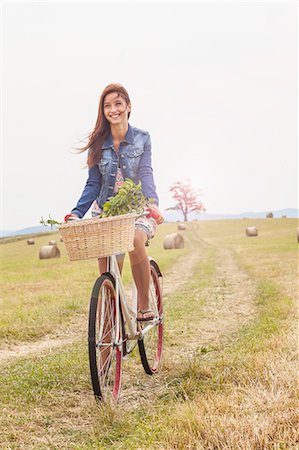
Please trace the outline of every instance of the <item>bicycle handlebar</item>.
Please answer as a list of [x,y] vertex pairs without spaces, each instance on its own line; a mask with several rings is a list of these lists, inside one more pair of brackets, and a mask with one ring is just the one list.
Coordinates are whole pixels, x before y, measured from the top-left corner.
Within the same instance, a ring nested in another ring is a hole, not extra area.
[[[146,210],[145,210],[140,214],[137,215],[137,218],[145,217],[148,218],[152,218],[155,220],[156,220],[159,218],[159,214],[155,211],[150,209],[150,208]],[[71,214],[67,214],[64,218],[64,221],[65,223],[69,221],[76,220],[80,220],[80,218],[75,215]]]

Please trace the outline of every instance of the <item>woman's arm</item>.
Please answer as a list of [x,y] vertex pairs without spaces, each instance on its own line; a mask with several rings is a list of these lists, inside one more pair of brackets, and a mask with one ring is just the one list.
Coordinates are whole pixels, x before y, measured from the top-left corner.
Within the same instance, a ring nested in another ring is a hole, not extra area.
[[151,153],[151,139],[149,134],[144,147],[144,151],[141,157],[139,167],[139,178],[142,184],[142,190],[144,194],[147,198],[154,198],[154,202],[158,207],[159,201],[156,191],[156,187],[154,181]]
[[96,165],[89,169],[88,178],[85,186],[80,198],[77,203],[76,207],[71,211],[71,214],[74,214],[81,218],[85,215],[95,199],[96,199],[100,192],[101,184],[101,174],[99,170],[98,165]]

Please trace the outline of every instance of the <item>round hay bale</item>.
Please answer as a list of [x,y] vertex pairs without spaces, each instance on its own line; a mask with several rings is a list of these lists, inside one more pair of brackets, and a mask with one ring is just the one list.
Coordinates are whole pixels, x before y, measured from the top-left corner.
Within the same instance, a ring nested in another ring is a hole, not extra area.
[[247,227],[246,230],[246,236],[250,237],[257,236],[258,236],[258,231],[256,227]]
[[57,246],[55,245],[45,245],[47,246],[42,246],[39,251],[39,259],[43,259],[58,258],[60,257],[60,252]]
[[178,233],[171,233],[173,234],[166,235],[164,239],[163,248],[166,249],[177,249],[184,248],[184,240],[183,236]]
[[49,243],[49,245],[57,245],[57,242],[54,240],[50,240]]
[[34,239],[27,239],[27,245],[34,245],[35,243]]
[[186,230],[186,225],[181,223],[182,224],[178,224],[177,228],[179,229],[177,230]]
[[273,218],[274,217],[272,212],[270,212],[266,214],[266,218]]

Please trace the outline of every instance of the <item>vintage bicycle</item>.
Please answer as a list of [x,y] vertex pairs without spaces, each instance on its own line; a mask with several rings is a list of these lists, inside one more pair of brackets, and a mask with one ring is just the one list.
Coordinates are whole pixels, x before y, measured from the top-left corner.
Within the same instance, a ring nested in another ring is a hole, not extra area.
[[164,324],[162,290],[163,278],[157,262],[149,256],[150,266],[149,306],[155,313],[154,319],[149,322],[137,322],[137,290],[133,281],[130,302],[127,297],[117,262],[116,254],[133,250],[134,230],[135,221],[138,216],[134,213],[106,218],[83,219],[61,225],[60,232],[71,260],[107,257],[107,271],[96,280],[92,290],[89,312],[88,339],[88,348],[90,371],[93,392],[97,401],[104,402],[117,401],[120,395],[123,357],[129,354],[138,346],[142,364],[145,371],[149,376],[156,373],[161,362],[163,346],[163,330]]

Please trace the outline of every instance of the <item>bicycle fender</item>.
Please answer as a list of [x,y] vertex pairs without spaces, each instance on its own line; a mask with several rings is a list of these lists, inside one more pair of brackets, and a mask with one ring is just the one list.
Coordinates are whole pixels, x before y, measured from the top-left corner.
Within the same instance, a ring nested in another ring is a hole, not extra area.
[[159,277],[162,277],[162,274],[159,267],[157,263],[153,258],[149,256],[148,258],[150,262],[150,264],[152,264],[155,268]]

